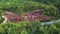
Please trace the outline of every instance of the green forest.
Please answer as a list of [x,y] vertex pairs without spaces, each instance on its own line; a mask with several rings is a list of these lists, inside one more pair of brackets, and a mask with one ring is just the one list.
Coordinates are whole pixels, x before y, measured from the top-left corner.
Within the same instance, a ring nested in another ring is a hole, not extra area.
[[45,15],[54,16],[55,18],[51,20],[56,20],[60,19],[60,0],[0,0],[0,34],[60,34],[60,22],[55,23],[48,25],[41,25],[41,22],[39,21],[35,21],[31,22],[27,21],[19,22],[10,22],[7,24],[3,23],[4,19],[2,17],[2,13],[6,12],[6,11],[15,13],[21,15],[25,14],[23,13],[25,12],[29,12],[35,10],[43,9],[43,11],[42,15]]

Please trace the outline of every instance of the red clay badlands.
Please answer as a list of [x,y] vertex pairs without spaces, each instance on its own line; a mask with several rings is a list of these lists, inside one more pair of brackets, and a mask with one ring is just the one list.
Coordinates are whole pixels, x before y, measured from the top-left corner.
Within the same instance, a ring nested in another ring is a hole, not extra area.
[[18,21],[19,22],[26,20],[30,21],[31,22],[37,20],[41,21],[51,19],[55,17],[51,16],[43,15],[45,16],[41,15],[42,11],[40,10],[35,10],[30,12],[25,12],[22,16],[15,14],[11,12],[6,12],[2,17],[5,19],[4,22],[5,23],[10,21],[11,22],[17,21],[16,22]]

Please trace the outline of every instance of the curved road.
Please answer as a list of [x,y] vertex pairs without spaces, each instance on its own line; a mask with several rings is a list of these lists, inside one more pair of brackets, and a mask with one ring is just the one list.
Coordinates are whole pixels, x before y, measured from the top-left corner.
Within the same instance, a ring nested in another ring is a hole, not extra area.
[[56,20],[47,22],[42,22],[41,25],[50,25],[51,24],[60,22],[60,19]]

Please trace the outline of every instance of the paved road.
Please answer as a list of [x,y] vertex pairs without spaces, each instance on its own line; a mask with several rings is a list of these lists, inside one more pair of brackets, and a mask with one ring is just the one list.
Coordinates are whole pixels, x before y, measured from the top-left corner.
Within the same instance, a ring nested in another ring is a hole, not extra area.
[[60,22],[60,19],[56,20],[47,22],[42,22],[41,25],[47,25],[45,24],[50,25],[51,24]]

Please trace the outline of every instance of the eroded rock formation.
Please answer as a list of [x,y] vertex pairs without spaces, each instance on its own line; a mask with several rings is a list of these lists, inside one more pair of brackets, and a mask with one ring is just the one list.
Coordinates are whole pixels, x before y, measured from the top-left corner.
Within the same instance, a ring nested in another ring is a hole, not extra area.
[[55,17],[51,16],[44,15],[40,14],[44,11],[39,10],[33,10],[35,11],[26,12],[21,16],[17,14],[10,12],[4,12],[6,13],[2,16],[5,20],[4,19],[4,23],[11,21],[9,22],[15,22],[16,21],[20,22],[26,20],[27,20],[31,22],[37,20],[41,21],[51,19]]

